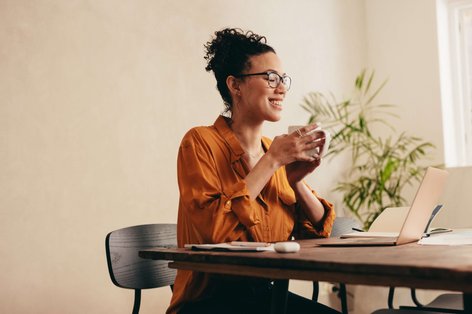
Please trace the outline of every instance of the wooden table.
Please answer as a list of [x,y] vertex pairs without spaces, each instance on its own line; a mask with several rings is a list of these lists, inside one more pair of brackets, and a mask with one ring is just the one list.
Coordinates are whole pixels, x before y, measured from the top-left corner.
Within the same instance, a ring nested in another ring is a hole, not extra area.
[[300,252],[282,254],[274,252],[229,252],[195,251],[179,249],[156,248],[138,252],[142,258],[161,260],[171,260],[169,267],[179,269],[215,273],[260,277],[275,280],[274,293],[281,295],[272,299],[279,304],[272,303],[273,313],[284,313],[286,296],[289,279],[316,281],[340,282],[352,284],[407,287],[458,291],[463,292],[465,313],[472,313],[472,246],[423,246],[416,244],[410,244],[392,247],[341,247],[333,248],[316,246],[317,240],[302,240]]

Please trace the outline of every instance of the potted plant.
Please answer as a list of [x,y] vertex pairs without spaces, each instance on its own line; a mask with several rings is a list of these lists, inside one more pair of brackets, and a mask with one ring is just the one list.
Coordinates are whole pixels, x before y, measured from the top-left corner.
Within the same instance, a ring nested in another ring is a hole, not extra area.
[[[398,132],[385,118],[390,117],[397,117],[391,110],[394,105],[374,103],[375,98],[386,84],[385,80],[378,88],[373,88],[374,72],[367,73],[365,69],[356,78],[354,91],[351,97],[338,103],[332,94],[328,97],[319,92],[310,92],[303,100],[301,106],[310,114],[309,123],[316,121],[321,121],[324,129],[328,130],[332,136],[330,150],[327,156],[329,160],[343,152],[350,152],[351,165],[346,177],[340,180],[334,190],[342,193],[342,202],[351,213],[362,222],[363,228],[367,230],[378,215],[387,207],[405,206],[406,201],[402,193],[405,187],[420,180],[426,167],[420,164],[433,148],[433,144],[424,141],[420,138],[408,135],[404,132]],[[374,126],[377,131],[379,127],[386,128],[392,134],[382,137],[373,132]]]

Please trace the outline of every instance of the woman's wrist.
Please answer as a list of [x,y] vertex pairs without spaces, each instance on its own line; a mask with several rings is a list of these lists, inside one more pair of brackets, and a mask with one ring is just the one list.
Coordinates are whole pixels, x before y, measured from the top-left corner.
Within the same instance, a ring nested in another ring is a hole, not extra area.
[[270,151],[268,151],[263,155],[262,159],[266,159],[265,160],[274,171],[274,172],[282,166],[282,165],[274,156]]
[[300,192],[303,188],[304,184],[302,181],[297,181],[293,182],[289,181],[289,184],[296,194]]

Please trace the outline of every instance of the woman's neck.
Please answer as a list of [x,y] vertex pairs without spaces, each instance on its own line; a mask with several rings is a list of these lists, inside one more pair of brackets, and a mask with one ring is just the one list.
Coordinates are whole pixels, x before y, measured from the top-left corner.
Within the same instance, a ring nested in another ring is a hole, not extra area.
[[262,130],[262,124],[251,124],[247,122],[243,122],[239,120],[233,120],[231,124],[232,129],[239,141],[242,147],[246,152],[246,153],[252,157],[261,155],[263,151],[261,142],[262,136],[261,132]]

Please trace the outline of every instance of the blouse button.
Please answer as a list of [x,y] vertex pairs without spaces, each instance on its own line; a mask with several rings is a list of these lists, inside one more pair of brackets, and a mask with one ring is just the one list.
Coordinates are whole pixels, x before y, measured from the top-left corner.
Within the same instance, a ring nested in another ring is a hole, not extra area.
[[231,200],[227,200],[225,203],[225,207],[228,208],[231,206]]

